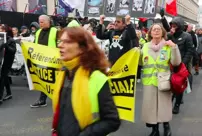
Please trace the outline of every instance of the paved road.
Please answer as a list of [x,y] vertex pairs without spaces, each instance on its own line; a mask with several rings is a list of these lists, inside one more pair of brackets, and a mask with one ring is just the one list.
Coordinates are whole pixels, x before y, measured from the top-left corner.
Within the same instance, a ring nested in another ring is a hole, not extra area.
[[[50,134],[52,116],[51,109],[51,103],[48,99],[48,107],[43,108],[39,109],[32,109],[28,106],[32,103],[39,97],[39,92],[29,91],[26,85],[26,81],[21,78],[14,78],[14,83],[12,87],[13,93],[14,98],[11,100],[4,103],[0,108],[0,136],[49,136]],[[185,96],[184,100],[185,104],[181,108],[181,112],[179,115],[175,115],[171,123],[172,126],[173,136],[202,136],[202,79],[202,75],[198,75],[200,76],[195,77],[193,88],[193,92],[190,94]],[[141,108],[141,102],[142,96],[141,85],[138,85],[137,89],[136,112],[136,124],[129,123],[127,122],[123,122],[121,127],[119,131],[110,135],[115,136],[149,136],[150,130],[145,127],[144,123],[140,120]],[[163,133],[161,126],[161,131],[163,135]]]

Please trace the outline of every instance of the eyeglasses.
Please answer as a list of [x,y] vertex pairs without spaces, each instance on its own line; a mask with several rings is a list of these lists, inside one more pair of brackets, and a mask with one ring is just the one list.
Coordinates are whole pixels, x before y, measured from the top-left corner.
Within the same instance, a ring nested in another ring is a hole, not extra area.
[[161,28],[153,28],[152,31],[161,31]]
[[57,40],[57,44],[64,43],[73,43],[73,41],[67,40]]

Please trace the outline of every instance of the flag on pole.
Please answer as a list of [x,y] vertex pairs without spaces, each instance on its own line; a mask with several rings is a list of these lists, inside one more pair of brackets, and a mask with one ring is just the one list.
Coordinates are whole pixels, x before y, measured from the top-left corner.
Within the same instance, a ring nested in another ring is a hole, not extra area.
[[166,0],[166,11],[167,13],[172,15],[175,16],[177,15],[177,0]]

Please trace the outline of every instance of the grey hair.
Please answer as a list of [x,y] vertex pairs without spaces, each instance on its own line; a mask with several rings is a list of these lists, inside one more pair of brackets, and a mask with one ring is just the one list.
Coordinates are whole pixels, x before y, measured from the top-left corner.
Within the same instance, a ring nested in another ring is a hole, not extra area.
[[39,19],[41,18],[49,22],[51,21],[50,17],[47,15],[41,15],[40,14]]

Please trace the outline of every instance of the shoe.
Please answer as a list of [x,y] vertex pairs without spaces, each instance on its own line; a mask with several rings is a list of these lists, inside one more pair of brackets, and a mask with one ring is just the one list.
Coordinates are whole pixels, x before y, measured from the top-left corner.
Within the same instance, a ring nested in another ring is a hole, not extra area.
[[163,122],[164,132],[164,136],[171,136],[171,130],[170,126],[168,122],[164,123]]
[[39,101],[41,100],[38,101],[31,105],[29,106],[32,108],[46,107],[47,105],[45,101]]
[[160,136],[159,129],[158,125],[159,126],[158,124],[156,125],[153,127],[152,126],[152,131],[150,135],[148,136]]
[[183,98],[181,101],[181,104],[184,104]]
[[173,114],[179,114],[180,106],[179,105],[175,105],[173,109]]
[[148,136],[160,136],[160,135],[159,131],[152,131],[152,133]]
[[137,79],[137,83],[140,83],[141,81],[141,79]]
[[8,94],[3,98],[3,102],[4,101],[11,99],[12,99],[12,95],[8,95]]
[[4,104],[3,103],[3,100],[0,100],[0,105]]
[[199,75],[199,72],[197,72],[193,75]]

